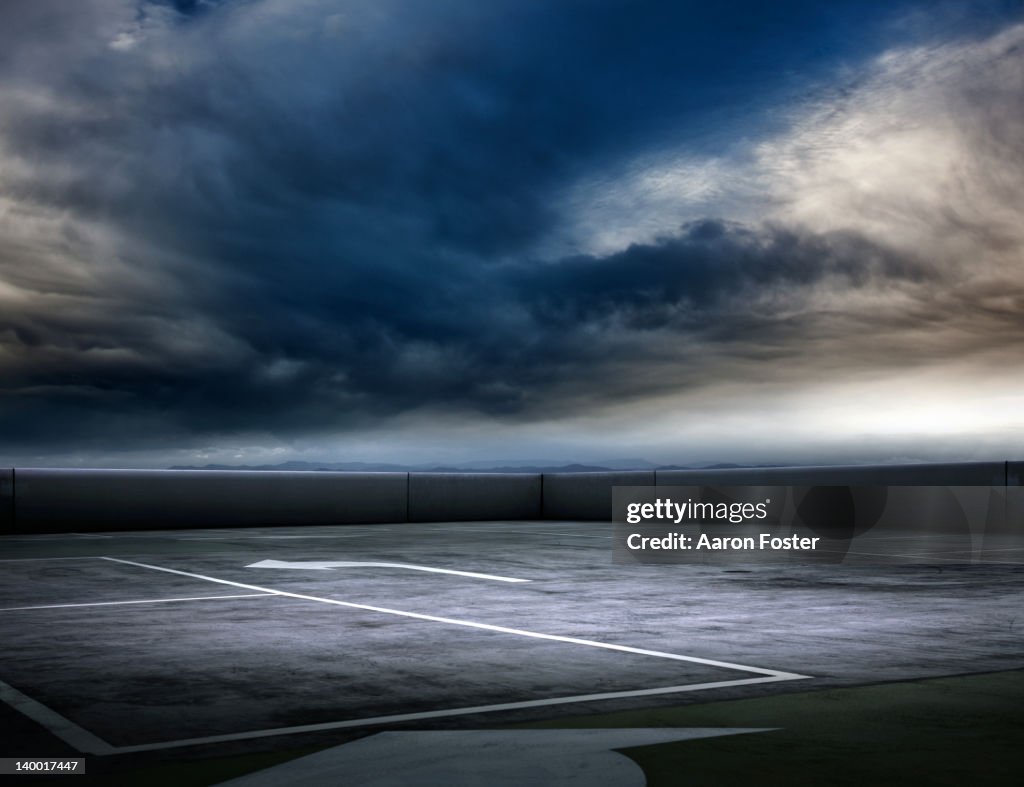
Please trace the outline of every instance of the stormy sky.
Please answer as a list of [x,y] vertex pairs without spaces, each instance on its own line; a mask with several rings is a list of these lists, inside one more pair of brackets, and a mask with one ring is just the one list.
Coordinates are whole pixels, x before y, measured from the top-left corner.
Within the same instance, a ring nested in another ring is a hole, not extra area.
[[1024,3],[1015,2],[669,2],[600,0],[6,0],[0,6],[0,461],[9,465],[155,466],[297,460],[431,462],[518,458],[589,461],[632,455],[663,463],[799,463],[1020,458],[1024,424]]

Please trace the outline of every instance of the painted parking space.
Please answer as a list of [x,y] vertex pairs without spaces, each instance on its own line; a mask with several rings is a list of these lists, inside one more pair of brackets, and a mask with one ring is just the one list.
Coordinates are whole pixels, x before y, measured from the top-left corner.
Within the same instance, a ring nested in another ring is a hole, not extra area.
[[609,524],[490,522],[306,528],[258,528],[97,534],[105,538],[20,538],[0,543],[0,632],[5,643],[0,663],[8,703],[59,737],[61,723],[79,731],[62,740],[97,753],[116,754],[340,734],[348,730],[496,723],[594,708],[641,707],[706,697],[717,699],[1014,667],[1023,651],[1020,631],[1012,625],[1024,579],[1015,567],[807,567],[621,566],[611,563]]

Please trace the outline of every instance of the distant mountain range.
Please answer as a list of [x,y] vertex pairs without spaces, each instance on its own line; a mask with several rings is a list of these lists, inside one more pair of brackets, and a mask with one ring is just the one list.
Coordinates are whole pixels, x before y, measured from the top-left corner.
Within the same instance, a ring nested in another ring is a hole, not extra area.
[[427,464],[411,465],[388,463],[346,462],[321,462],[289,461],[276,464],[248,465],[209,464],[201,466],[174,466],[169,469],[182,470],[231,470],[276,471],[395,472],[464,472],[501,473],[557,473],[593,472],[628,470],[656,470],[717,469],[743,467],[735,464],[718,464],[697,468],[675,465],[657,465],[642,459],[615,459],[593,464],[575,463],[556,464],[546,463],[542,460],[508,460],[478,461],[448,465],[433,465]]

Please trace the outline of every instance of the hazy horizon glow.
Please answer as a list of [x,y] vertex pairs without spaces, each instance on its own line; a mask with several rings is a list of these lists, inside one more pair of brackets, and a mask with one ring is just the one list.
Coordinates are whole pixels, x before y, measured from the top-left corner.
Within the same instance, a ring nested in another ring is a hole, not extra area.
[[291,460],[417,463],[526,458],[585,461],[634,456],[665,464],[874,462],[1019,458],[1024,426],[1024,144],[1024,9],[1002,2],[734,3],[718,8],[663,2],[574,4],[299,0],[11,0],[0,11],[0,464],[153,466],[212,463],[262,464]]

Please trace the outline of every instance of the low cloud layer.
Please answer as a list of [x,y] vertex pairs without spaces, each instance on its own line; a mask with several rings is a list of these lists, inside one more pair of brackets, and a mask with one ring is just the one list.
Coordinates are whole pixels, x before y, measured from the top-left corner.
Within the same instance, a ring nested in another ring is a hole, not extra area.
[[[894,35],[891,11],[871,10],[857,51],[839,34],[850,8],[794,3],[737,31],[724,14],[610,2],[583,16],[572,4],[447,2],[427,8],[411,3],[87,1],[56,11],[43,2],[7,3],[0,38],[0,427],[8,462],[78,452],[100,457],[236,444],[243,434],[260,451],[316,439],[321,447],[400,432],[406,448],[439,423],[459,423],[467,454],[484,455],[494,434],[518,434],[527,455],[534,430],[562,422],[565,442],[584,449],[596,423],[640,441],[652,420],[667,426],[682,450],[675,458],[743,459],[741,421],[765,417],[812,392],[825,412],[858,391],[948,391],[935,413],[987,406],[1015,384],[1024,299],[1024,150],[1020,144],[1024,27],[989,10],[958,17],[955,27]],[[824,462],[892,428],[843,406],[832,436],[803,454]],[[733,410],[717,431],[699,411],[724,396]],[[805,438],[778,420],[780,454],[795,455]],[[968,455],[996,429],[987,421],[959,436]],[[789,29],[784,46],[767,33]]]

